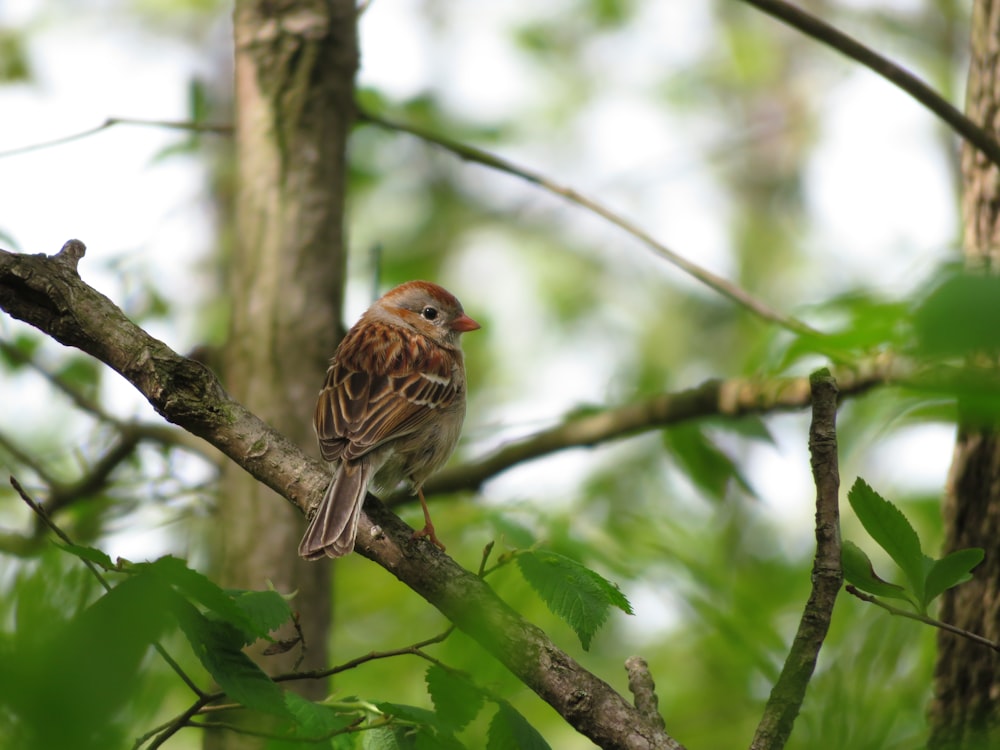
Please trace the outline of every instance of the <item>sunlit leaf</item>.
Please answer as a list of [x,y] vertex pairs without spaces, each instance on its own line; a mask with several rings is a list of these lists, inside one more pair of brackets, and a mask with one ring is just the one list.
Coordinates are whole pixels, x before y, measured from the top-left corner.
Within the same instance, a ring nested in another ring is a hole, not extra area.
[[631,605],[618,588],[595,572],[568,558],[547,550],[533,550],[517,555],[516,561],[523,576],[552,612],[563,619],[576,633],[584,649],[588,650],[593,637],[608,618],[611,605],[628,614],[632,614]]
[[931,562],[922,551],[919,539],[911,524],[897,507],[883,498],[859,477],[855,482],[848,494],[850,505],[868,533],[889,555],[903,571],[918,601],[923,600],[926,573]]

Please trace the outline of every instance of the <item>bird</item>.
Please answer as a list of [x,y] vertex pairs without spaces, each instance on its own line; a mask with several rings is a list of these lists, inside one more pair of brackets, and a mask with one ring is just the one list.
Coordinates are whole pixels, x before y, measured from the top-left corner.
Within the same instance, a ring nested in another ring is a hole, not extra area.
[[343,338],[331,360],[315,409],[314,426],[323,459],[333,466],[332,479],[299,545],[298,554],[308,560],[343,557],[354,549],[360,512],[370,485],[387,492],[406,480],[420,499],[426,525],[413,538],[425,537],[444,550],[435,533],[423,492],[423,483],[449,458],[459,438],[466,409],[466,379],[460,335],[482,327],[467,315],[457,297],[437,284],[416,279],[397,286],[375,301]]

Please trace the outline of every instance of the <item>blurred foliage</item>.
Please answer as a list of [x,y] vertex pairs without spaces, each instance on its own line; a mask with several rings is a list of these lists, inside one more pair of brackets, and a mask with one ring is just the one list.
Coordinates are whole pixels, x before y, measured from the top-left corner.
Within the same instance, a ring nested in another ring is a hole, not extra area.
[[[702,2],[692,44],[639,49],[664,56],[634,60],[644,25],[669,30],[656,0],[568,0],[554,4],[523,5],[487,31],[520,72],[511,106],[484,114],[450,90],[472,20],[452,4],[419,3],[413,30],[437,65],[431,79],[403,94],[366,83],[358,96],[364,108],[508,156],[656,225],[672,243],[671,223],[684,219],[671,185],[708,203],[723,254],[703,261],[779,309],[793,311],[827,335],[801,338],[777,330],[687,280],[625,236],[530,185],[471,165],[413,137],[359,124],[350,143],[350,282],[359,299],[409,278],[434,278],[455,289],[484,329],[466,341],[472,401],[459,461],[550,423],[573,409],[618,404],[718,376],[800,374],[832,358],[848,366],[869,355],[906,354],[927,366],[921,378],[854,399],[841,410],[839,426],[844,478],[880,472],[878,444],[910,431],[953,422],[959,408],[1000,415],[992,365],[996,347],[995,280],[935,268],[914,296],[897,295],[849,269],[849,257],[821,258],[807,188],[809,167],[823,138],[824,97],[856,69],[851,63],[737,2]],[[499,594],[582,663],[627,695],[623,660],[638,652],[649,662],[670,732],[692,749],[747,745],[808,593],[812,546],[811,488],[793,501],[772,496],[805,457],[807,416],[686,425],[517,467],[487,485],[480,497],[432,498],[438,531],[456,560],[475,571],[487,542],[497,541],[496,555],[537,545],[618,584],[637,614],[610,609],[605,625],[585,640],[547,606],[510,564],[488,578]],[[108,600],[73,558],[36,542],[33,521],[8,488],[0,487],[1,526],[31,539],[30,555],[0,567],[0,655],[3,659],[0,744],[28,747],[32,697],[53,681],[27,658],[67,660],[45,709],[64,705],[80,738],[87,718],[70,705],[74,693],[93,693],[78,705],[108,718],[89,738],[117,748],[184,709],[190,695],[164,663],[140,652],[141,642],[161,633],[186,670],[236,667],[238,650],[218,650],[222,663],[200,663],[174,626],[159,621],[160,603],[125,591]],[[556,714],[460,632],[429,649],[448,671],[411,656],[368,662],[333,678],[331,703],[398,723],[330,741],[330,747],[423,747],[457,740],[469,747],[531,747],[536,729],[551,748],[589,748]],[[789,747],[909,748],[922,744],[931,675],[934,633],[843,597]],[[67,481],[85,474],[111,440],[111,426],[79,412],[58,384],[113,411],[119,399],[112,374],[3,320],[0,374],[10,403],[0,410],[0,464],[46,494],[45,473]],[[80,543],[110,548],[120,529],[158,529],[166,544],[196,561],[206,559],[204,488],[215,476],[174,446],[148,446],[115,469],[112,487],[55,515]],[[900,57],[951,97],[963,71],[967,7],[956,0],[927,0],[906,5],[806,3],[874,47]],[[354,555],[337,563],[337,621],[332,663],[438,635],[448,626],[441,615],[386,573]],[[137,27],[184,37],[210,63],[205,34],[231,11],[215,2],[135,0],[118,8]],[[685,133],[680,161],[657,154],[626,167],[605,158],[630,137],[631,118],[610,134],[598,116],[608,102],[623,100],[670,123],[663,136]],[[233,184],[225,146],[184,132],[159,158],[200,157],[213,164],[219,247],[226,247]],[[185,307],[125,259],[112,269],[131,278],[126,308],[142,324],[165,325]],[[887,487],[929,552],[940,544],[939,487]],[[223,77],[191,77],[188,110],[193,122],[222,121],[231,97]],[[30,28],[0,36],[0,67],[7,82],[29,77]],[[225,336],[225,298],[219,293],[198,314],[206,342]],[[202,605],[184,628],[188,639],[224,637]],[[285,707],[320,734],[341,719],[293,703]],[[82,635],[93,639],[94,653],[66,656],[58,647]],[[954,168],[951,136],[942,130],[940,158]],[[200,737],[181,734],[170,746],[197,746]],[[378,0],[366,13],[404,11]],[[980,371],[962,367],[967,355],[985,360]],[[702,246],[676,249],[702,263]],[[117,606],[136,627],[123,634]],[[120,636],[122,660],[107,654]],[[468,714],[455,708],[465,690]],[[50,407],[28,412],[24,400]],[[2,229],[17,234],[12,216]]]

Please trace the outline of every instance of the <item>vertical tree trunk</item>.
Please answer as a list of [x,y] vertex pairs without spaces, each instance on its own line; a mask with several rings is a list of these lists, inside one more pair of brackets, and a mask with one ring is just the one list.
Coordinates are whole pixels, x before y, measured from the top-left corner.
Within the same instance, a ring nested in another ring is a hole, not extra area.
[[[237,0],[234,13],[237,192],[235,249],[229,263],[232,304],[231,328],[225,359],[225,384],[235,396],[303,448],[316,452],[311,422],[313,408],[326,366],[341,332],[340,313],[345,262],[344,207],[346,141],[353,118],[353,83],[358,61],[354,0]],[[303,668],[326,665],[331,591],[329,563],[304,563],[295,552],[305,523],[299,514],[264,486],[230,464],[218,503],[216,562],[219,579],[223,586],[261,588],[272,582],[280,592],[298,591],[292,607],[298,612],[308,648]],[[260,662],[270,674],[291,669],[300,652],[296,649],[286,655],[261,657]],[[208,743],[214,747],[249,747],[256,741],[219,731]],[[304,681],[297,688],[314,697],[323,697],[327,687],[321,681]]]
[[[941,619],[994,640],[1000,640],[1000,434],[995,424],[985,425],[972,415],[961,415],[945,505],[946,551],[973,546],[986,549],[985,562],[975,571],[974,580],[944,594]],[[935,675],[935,694],[931,709],[931,749],[942,750],[1000,747],[1000,659],[996,653],[969,641],[943,632],[938,635],[938,651]],[[996,274],[1000,251],[1000,172],[977,151],[965,144],[962,157],[964,250],[968,266]],[[971,54],[966,110],[973,120],[1000,136],[1000,0],[976,0],[972,17]]]

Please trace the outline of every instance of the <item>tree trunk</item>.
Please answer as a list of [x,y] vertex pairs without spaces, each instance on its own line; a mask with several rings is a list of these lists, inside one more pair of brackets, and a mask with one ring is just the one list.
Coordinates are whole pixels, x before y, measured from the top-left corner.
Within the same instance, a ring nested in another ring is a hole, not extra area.
[[[985,425],[973,415],[961,414],[945,506],[946,552],[965,547],[984,547],[986,559],[975,572],[973,580],[947,592],[943,598],[940,619],[994,640],[1000,640],[1000,432],[995,424]],[[931,731],[930,749],[944,750],[1000,747],[1000,660],[997,653],[965,639],[941,632],[938,637],[938,652],[935,673],[935,693],[930,713]],[[966,143],[962,154],[964,250],[968,267],[994,272],[1000,253],[1000,175],[997,168]],[[972,18],[970,67],[967,97],[967,111],[972,120],[1000,136],[1000,66],[1000,0],[976,0]]]
[[[301,447],[316,453],[311,415],[324,372],[341,332],[340,315],[345,264],[344,209],[346,142],[353,118],[353,83],[358,61],[354,0],[238,0],[234,12],[237,192],[235,248],[229,266],[232,311],[230,335],[225,356],[225,385],[235,396]],[[305,521],[298,512],[250,476],[229,463],[218,503],[216,562],[219,583],[226,587],[263,588],[270,582],[282,593],[298,591],[292,607],[298,612],[307,647],[302,669],[326,666],[331,604],[330,563],[304,563],[295,552]],[[301,653],[299,647],[284,655],[257,658],[266,671],[272,674],[290,670]],[[252,747],[263,742],[220,731],[206,743],[213,747]],[[289,686],[317,699],[327,694],[322,681],[303,681]]]

